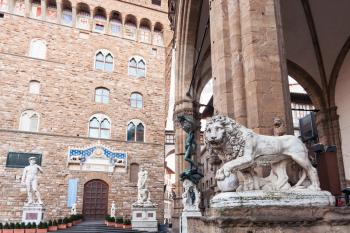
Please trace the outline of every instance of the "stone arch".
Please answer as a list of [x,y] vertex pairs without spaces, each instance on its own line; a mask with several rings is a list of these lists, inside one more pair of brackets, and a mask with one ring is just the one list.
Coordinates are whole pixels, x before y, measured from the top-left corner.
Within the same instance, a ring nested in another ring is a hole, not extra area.
[[107,18],[107,14],[105,9],[101,7],[97,6],[99,7],[95,7],[93,11],[93,18],[96,19],[94,18],[106,20]]

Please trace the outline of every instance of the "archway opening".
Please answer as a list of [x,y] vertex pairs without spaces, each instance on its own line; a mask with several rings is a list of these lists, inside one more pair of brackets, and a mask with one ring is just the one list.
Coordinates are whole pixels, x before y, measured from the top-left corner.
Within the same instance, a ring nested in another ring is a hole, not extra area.
[[101,180],[96,179],[88,181],[84,186],[83,205],[83,214],[85,219],[103,219],[108,213],[108,197],[109,187],[108,185],[105,181]]

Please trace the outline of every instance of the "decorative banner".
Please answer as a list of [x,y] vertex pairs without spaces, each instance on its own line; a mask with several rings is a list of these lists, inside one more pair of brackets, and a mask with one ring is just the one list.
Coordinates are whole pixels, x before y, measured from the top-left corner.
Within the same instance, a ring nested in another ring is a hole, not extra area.
[[33,4],[32,7],[32,17],[37,18],[41,18],[41,11],[42,13],[41,9],[41,5],[35,4]]
[[80,17],[79,16],[78,21],[79,28],[86,29],[88,30],[89,28],[89,18],[84,17]]
[[48,20],[55,21],[57,20],[57,12],[56,8],[48,8],[47,10],[47,14],[46,16]]
[[77,199],[77,191],[78,183],[78,179],[69,179],[68,184],[68,192],[67,207],[70,208],[71,208],[74,203],[76,203]]

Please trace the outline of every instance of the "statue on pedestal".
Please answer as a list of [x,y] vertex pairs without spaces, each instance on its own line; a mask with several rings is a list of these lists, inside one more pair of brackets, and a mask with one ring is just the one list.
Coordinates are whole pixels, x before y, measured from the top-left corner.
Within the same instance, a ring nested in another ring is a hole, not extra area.
[[152,206],[156,205],[152,203],[150,199],[150,193],[147,186],[148,173],[142,165],[138,174],[138,180],[137,184],[138,192],[138,198],[137,202],[132,205],[143,206]]
[[113,201],[111,206],[111,210],[110,215],[111,217],[115,217],[116,207],[115,201]]
[[[36,157],[30,157],[29,160],[29,165],[25,167],[23,172],[22,179],[21,178],[22,184],[26,184],[27,196],[27,204],[43,204],[40,194],[38,190],[38,172],[44,173],[43,172],[42,168],[38,165],[36,163]],[[33,197],[34,194],[36,196],[37,202],[34,202]]]
[[71,209],[70,214],[72,215],[76,215],[77,213],[77,204],[75,203],[73,203]]

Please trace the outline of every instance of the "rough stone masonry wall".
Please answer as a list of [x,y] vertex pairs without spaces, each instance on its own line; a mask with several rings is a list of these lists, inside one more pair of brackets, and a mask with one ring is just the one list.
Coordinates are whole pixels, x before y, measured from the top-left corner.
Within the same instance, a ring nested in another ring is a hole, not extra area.
[[[121,173],[81,172],[69,171],[67,167],[67,152],[69,146],[82,147],[97,143],[97,140],[87,138],[89,117],[98,112],[106,114],[111,120],[111,140],[100,140],[114,150],[126,151],[129,157],[128,164],[135,162],[146,167],[149,172],[149,182],[152,199],[158,203],[158,218],[163,219],[163,173],[165,105],[165,48],[130,40],[83,30],[5,13],[5,17],[1,19],[0,46],[0,189],[0,221],[19,220],[26,194],[19,180],[23,169],[5,168],[8,151],[23,152],[39,152],[43,154],[43,168],[46,174],[39,177],[40,188],[47,211],[46,218],[61,217],[68,214],[67,203],[67,187],[69,178],[78,178],[78,211],[82,211],[82,202],[83,184],[92,179],[101,179],[109,183],[109,206],[114,199],[121,214],[130,216],[130,204],[136,200],[137,191],[136,184],[129,183],[129,168]],[[112,10],[123,9],[123,13],[133,14],[139,19],[144,17],[162,23],[165,27],[165,45],[169,44],[166,39],[168,21],[166,13],[132,5],[118,1],[110,1],[102,3]],[[32,109],[40,114],[39,133],[26,133],[18,131],[20,115],[25,109]],[[145,143],[126,143],[126,129],[128,121],[136,118],[142,120],[145,125]],[[97,49],[108,49],[114,56],[114,71],[110,73],[94,70],[94,57]],[[128,59],[134,55],[139,55],[145,59],[147,66],[146,78],[136,78],[127,75]],[[34,38],[41,38],[47,40],[47,58],[43,60],[28,57],[30,41]],[[103,86],[110,90],[109,104],[95,104],[94,99],[95,88]],[[141,110],[130,109],[130,94],[135,91],[142,93],[145,107]],[[41,86],[39,95],[29,94],[29,80],[39,80]],[[155,54],[153,48],[158,49]]]

